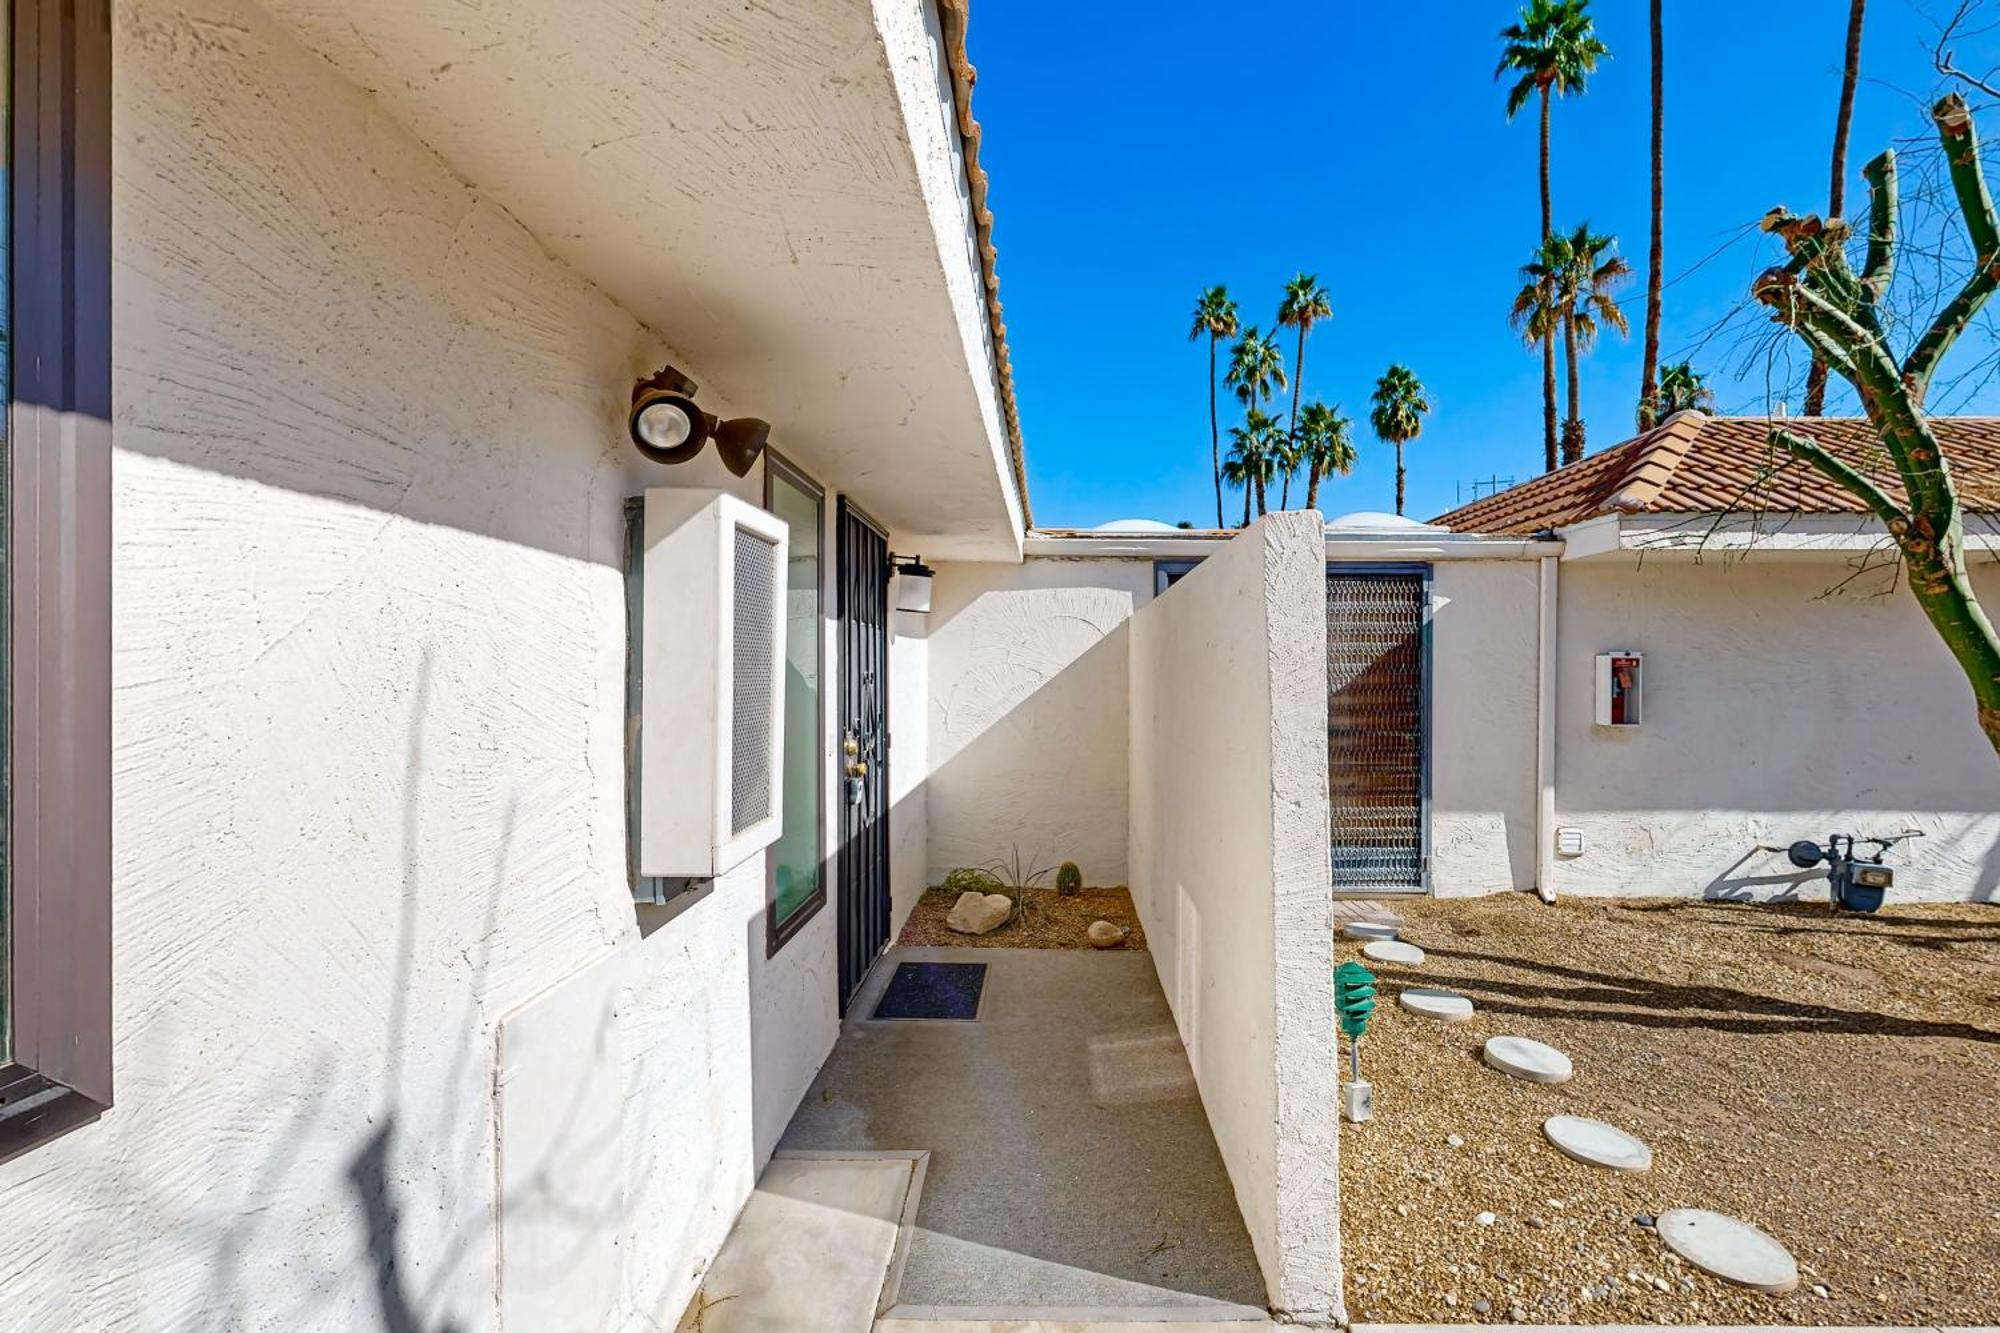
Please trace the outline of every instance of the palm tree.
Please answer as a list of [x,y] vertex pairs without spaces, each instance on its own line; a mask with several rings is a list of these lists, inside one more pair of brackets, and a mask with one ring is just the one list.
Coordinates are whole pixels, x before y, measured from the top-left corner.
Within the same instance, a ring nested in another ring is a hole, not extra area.
[[[1540,130],[1539,172],[1542,240],[1545,244],[1553,235],[1550,177],[1550,110],[1552,96],[1584,93],[1587,78],[1600,58],[1609,58],[1609,49],[1596,36],[1586,0],[1531,0],[1520,12],[1519,21],[1499,33],[1505,44],[1495,74],[1496,80],[1513,73],[1519,76],[1509,89],[1505,113],[1510,121],[1534,96],[1539,98]],[[1542,336],[1544,408],[1545,470],[1555,470],[1557,446],[1554,328]]]
[[1261,409],[1262,403],[1288,386],[1281,355],[1273,335],[1262,334],[1256,325],[1242,330],[1234,347],[1225,380],[1248,411]]
[[[1316,276],[1300,273],[1286,285],[1277,316],[1279,325],[1298,329],[1292,386],[1293,396],[1288,433],[1295,436],[1299,426],[1299,404],[1302,387],[1305,343],[1311,328],[1316,322],[1332,317],[1329,295],[1317,282]],[[1287,473],[1280,507],[1288,507],[1290,473]],[[1309,491],[1318,479],[1309,477]]]
[[1404,513],[1406,481],[1403,453],[1404,445],[1420,436],[1424,415],[1432,409],[1426,391],[1412,371],[1400,364],[1392,364],[1378,381],[1372,397],[1371,425],[1378,438],[1394,445],[1396,453],[1396,485],[1395,512],[1400,515]]
[[1257,516],[1266,513],[1267,487],[1276,474],[1278,454],[1286,436],[1275,419],[1256,408],[1250,408],[1244,424],[1230,428],[1232,448],[1223,465],[1225,479],[1245,489],[1244,527],[1251,521],[1253,496]]
[[[1844,189],[1847,149],[1858,76],[1866,0],[1850,0],[1842,82],[1837,111],[1831,163],[1828,218],[1842,217],[1844,213]],[[1809,369],[1804,408],[1806,416],[1818,416],[1823,413],[1828,373],[1827,362],[1815,355]]]
[[1677,412],[1691,410],[1713,414],[1714,394],[1704,383],[1704,376],[1693,368],[1690,360],[1662,368],[1659,390],[1659,419],[1663,420]]
[[1647,300],[1638,424],[1642,430],[1652,427],[1659,412],[1657,373],[1663,293],[1664,240],[1663,77],[1662,0],[1649,0],[1651,60],[1651,214]]
[[1204,289],[1197,300],[1189,333],[1191,343],[1206,333],[1209,344],[1208,388],[1211,425],[1212,470],[1216,503],[1216,523],[1218,528],[1225,526],[1219,441],[1219,426],[1216,397],[1216,349],[1218,340],[1235,336],[1238,330],[1237,306],[1221,284]]
[[1567,365],[1567,418],[1563,430],[1563,463],[1567,465],[1583,457],[1586,434],[1580,411],[1580,355],[1595,343],[1601,322],[1625,335],[1629,324],[1610,292],[1631,273],[1629,265],[1614,253],[1615,238],[1590,232],[1587,222],[1570,233],[1555,235],[1521,271],[1523,286],[1510,309],[1510,320],[1530,340],[1551,337],[1558,328],[1562,331]]
[[1337,407],[1315,401],[1306,405],[1299,418],[1295,438],[1300,456],[1308,470],[1308,487],[1305,506],[1309,511],[1317,507],[1320,479],[1334,475],[1349,476],[1356,461],[1356,452],[1351,435],[1351,422]]

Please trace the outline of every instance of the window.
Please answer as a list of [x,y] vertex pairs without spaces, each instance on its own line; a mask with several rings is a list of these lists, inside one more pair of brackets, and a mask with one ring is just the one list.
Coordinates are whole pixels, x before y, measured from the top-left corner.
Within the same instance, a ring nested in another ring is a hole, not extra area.
[[0,439],[0,801],[0,1100],[0,1157],[9,1157],[99,1116],[111,1104],[110,811],[110,42],[108,0],[13,0],[0,27],[6,58],[7,159],[1,179],[6,263],[0,266],[0,379],[7,393],[4,439]]
[[774,955],[827,901],[822,846],[824,780],[822,691],[824,655],[821,553],[823,489],[790,464],[767,449],[764,506],[789,527],[785,606],[786,621],[782,748],[782,828],[778,841],[767,851],[768,949]]

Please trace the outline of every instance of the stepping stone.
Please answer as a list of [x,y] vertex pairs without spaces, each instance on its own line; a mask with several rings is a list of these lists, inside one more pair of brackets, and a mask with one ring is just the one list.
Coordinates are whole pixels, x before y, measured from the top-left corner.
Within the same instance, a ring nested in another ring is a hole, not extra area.
[[1345,924],[1341,932],[1348,938],[1357,940],[1372,941],[1394,940],[1398,932],[1398,926],[1392,923],[1376,921],[1353,921]]
[[1416,946],[1396,940],[1379,940],[1367,943],[1362,950],[1364,957],[1374,961],[1396,965],[1421,966],[1426,958],[1424,951]]
[[1419,1014],[1449,1023],[1463,1022],[1471,1018],[1474,1011],[1473,1001],[1465,997],[1443,989],[1414,987],[1402,990],[1399,995],[1399,1004]]
[[1544,1133],[1551,1143],[1567,1156],[1585,1163],[1624,1172],[1644,1172],[1652,1165],[1652,1152],[1645,1143],[1607,1123],[1570,1115],[1552,1116],[1543,1123]]
[[1499,1036],[1488,1039],[1483,1048],[1483,1058],[1488,1065],[1511,1076],[1540,1083],[1560,1083],[1568,1081],[1573,1076],[1573,1064],[1564,1053],[1546,1044],[1530,1039],[1511,1036]]
[[1659,1215],[1655,1228],[1664,1243],[1687,1262],[1716,1277],[1767,1294],[1785,1294],[1799,1286],[1797,1261],[1774,1238],[1751,1224],[1711,1211],[1695,1209],[1673,1209]]

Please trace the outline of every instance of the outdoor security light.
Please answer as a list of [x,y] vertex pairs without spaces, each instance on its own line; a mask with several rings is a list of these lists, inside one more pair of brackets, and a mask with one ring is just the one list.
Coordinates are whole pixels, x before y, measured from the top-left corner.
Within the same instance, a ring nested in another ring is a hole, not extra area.
[[892,568],[897,577],[897,610],[929,615],[932,605],[932,585],[935,571],[923,564],[919,556],[905,559],[892,557]]
[[746,476],[766,446],[772,426],[758,418],[740,418],[723,421],[701,410],[693,401],[698,386],[687,376],[671,365],[634,384],[628,427],[632,442],[647,458],[667,466],[692,461],[711,437],[716,440],[718,452],[727,468],[738,477]]

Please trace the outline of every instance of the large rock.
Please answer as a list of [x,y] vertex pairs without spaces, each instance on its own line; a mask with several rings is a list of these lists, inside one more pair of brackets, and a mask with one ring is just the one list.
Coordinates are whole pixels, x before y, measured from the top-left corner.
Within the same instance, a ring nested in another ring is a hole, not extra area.
[[1005,923],[1012,913],[1012,900],[1004,894],[981,894],[975,891],[967,891],[959,897],[945,920],[947,927],[960,933],[982,935]]
[[1087,929],[1088,940],[1094,948],[1107,949],[1118,947],[1122,945],[1130,933],[1129,928],[1120,926],[1105,920],[1100,919],[1092,922]]

